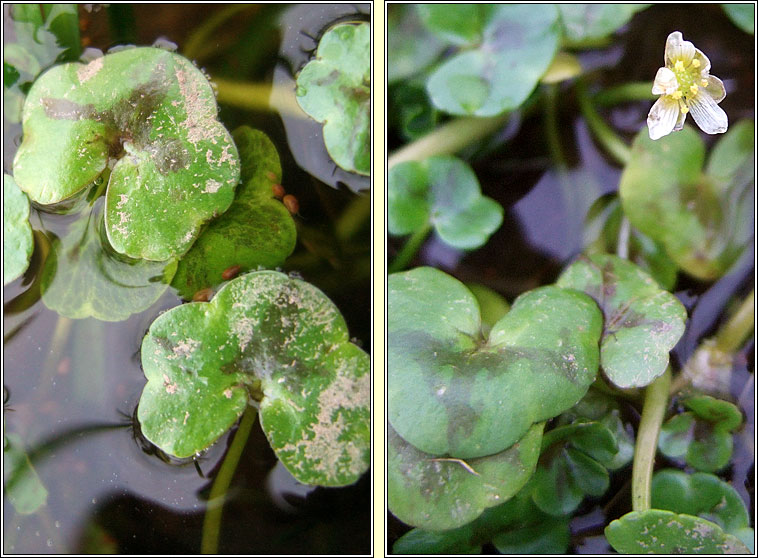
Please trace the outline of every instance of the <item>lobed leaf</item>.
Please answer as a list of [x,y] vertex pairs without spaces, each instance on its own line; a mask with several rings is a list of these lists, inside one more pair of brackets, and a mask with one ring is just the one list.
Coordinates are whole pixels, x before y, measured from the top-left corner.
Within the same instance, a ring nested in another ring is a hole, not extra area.
[[4,284],[8,284],[22,275],[28,267],[34,246],[31,226],[29,222],[30,206],[28,198],[18,187],[10,175],[4,174],[3,213],[3,276]]

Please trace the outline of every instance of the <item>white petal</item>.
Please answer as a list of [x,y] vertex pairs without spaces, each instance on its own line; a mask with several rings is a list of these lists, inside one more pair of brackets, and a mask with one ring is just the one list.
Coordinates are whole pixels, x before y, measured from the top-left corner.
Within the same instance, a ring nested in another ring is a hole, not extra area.
[[676,60],[682,60],[687,66],[694,56],[696,50],[694,46],[691,42],[683,40],[681,32],[675,31],[668,36],[666,43],[664,60],[665,66],[673,66]]
[[694,58],[697,59],[700,63],[699,69],[702,75],[707,75],[707,74],[711,67],[710,61],[706,55],[701,51],[695,47],[695,53]]
[[728,121],[726,113],[719,107],[714,99],[701,89],[700,93],[692,98],[688,99],[688,105],[691,113],[695,121],[702,130],[709,134],[714,134],[726,132],[728,125]]
[[684,124],[686,117],[686,113],[680,110],[678,118],[675,126],[674,127],[673,131],[679,131],[683,129]]
[[708,76],[708,84],[705,88],[706,93],[710,95],[716,103],[720,103],[724,99],[726,95],[725,88],[722,81],[718,78],[714,76]]
[[656,102],[651,109],[648,116],[647,122],[649,130],[649,135],[652,140],[656,140],[672,132],[678,120],[680,111],[678,102],[669,98],[662,96]]
[[652,89],[652,93],[657,95],[673,93],[678,87],[678,83],[674,72],[668,68],[662,67],[657,71]]

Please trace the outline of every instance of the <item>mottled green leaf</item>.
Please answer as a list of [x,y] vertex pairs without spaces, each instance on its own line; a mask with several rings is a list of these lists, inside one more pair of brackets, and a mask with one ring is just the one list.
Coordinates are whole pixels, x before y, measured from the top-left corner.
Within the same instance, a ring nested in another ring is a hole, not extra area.
[[280,182],[282,174],[280,160],[275,146],[263,132],[245,126],[236,130],[233,135],[240,154],[242,183],[237,189],[234,202],[224,214],[211,222],[188,252],[181,259],[172,284],[185,299],[190,299],[194,293],[203,288],[214,287],[223,281],[222,273],[232,266],[238,266],[242,272],[256,269],[260,266],[268,269],[281,265],[294,249],[296,238],[296,229],[291,214],[281,202],[273,197],[272,186]]
[[142,364],[148,381],[139,403],[138,416],[144,435],[163,450],[179,457],[191,456],[213,444],[242,414],[251,396],[260,400],[259,410],[262,427],[278,458],[300,483],[335,486],[353,483],[368,468],[370,449],[370,384],[368,355],[349,341],[346,324],[337,309],[322,292],[309,284],[277,272],[263,271],[246,274],[228,282],[210,302],[188,303],[168,311],[154,321],[142,345]]
[[538,458],[541,435],[544,423],[531,426],[520,440],[504,451],[483,457],[464,460],[446,457],[436,457],[420,450],[406,441],[388,423],[388,502],[390,511],[404,522],[432,531],[440,531],[460,527],[480,516],[485,509],[506,501],[519,491],[532,474]]
[[478,304],[469,290],[459,281],[434,268],[420,268],[389,276],[388,343],[388,419],[400,436],[420,450],[435,455],[471,458],[498,453],[515,443],[533,424],[550,418],[571,407],[585,394],[597,371],[601,315],[593,301],[582,293],[551,286],[536,289],[520,296],[506,315],[495,324],[487,339],[482,336]]
[[33,250],[33,238],[31,226],[29,222],[30,206],[28,198],[18,187],[10,175],[4,174],[3,213],[3,275],[4,285],[9,283],[22,275],[28,267]]
[[734,24],[747,33],[754,34],[755,18],[755,6],[751,4],[722,4],[722,8]]
[[456,157],[436,156],[420,162],[410,161],[394,165],[388,175],[388,231],[394,235],[406,235],[432,225],[440,238],[449,245],[461,249],[473,249],[483,245],[502,223],[503,209],[496,201],[482,195],[476,176],[468,165]]
[[739,539],[723,531],[717,524],[689,515],[654,509],[640,512],[631,512],[612,522],[605,529],[606,538],[617,552],[627,554],[748,554],[750,552]]
[[642,130],[633,143],[631,159],[620,179],[620,194],[624,211],[632,224],[653,240],[661,243],[674,261],[686,272],[700,279],[711,280],[723,275],[740,256],[753,236],[754,186],[753,121],[741,121],[731,126],[713,150],[706,171],[702,171],[705,160],[705,147],[697,132],[686,126],[682,131],[654,141],[649,139],[647,130]]
[[120,321],[151,306],[166,290],[176,269],[176,262],[152,262],[144,260],[130,260],[114,253],[102,231],[102,205],[100,201],[90,214],[85,214],[72,224],[63,239],[53,239],[50,253],[44,265],[41,277],[42,300],[47,307],[68,318],[79,319],[91,317],[105,321]]
[[[741,536],[747,528],[750,532],[750,519],[747,508],[737,492],[732,486],[712,474],[704,473],[697,473],[690,475],[676,469],[665,469],[655,473],[652,483],[652,507],[700,517],[717,524],[728,533],[733,534],[748,544]],[[752,536],[749,544],[752,546]]]
[[612,33],[629,21],[634,14],[648,7],[650,4],[558,4],[565,35],[569,41],[576,42],[604,37]]
[[394,4],[387,12],[387,80],[390,85],[401,80],[411,77],[430,65],[441,53],[446,45],[422,26],[416,7],[412,5]]
[[[482,27],[475,19],[470,29],[459,19],[448,18],[443,20],[446,30],[461,28],[461,32],[452,32],[469,41],[475,39],[480,26],[481,40],[457,53],[440,65],[428,79],[427,88],[431,99],[438,108],[452,114],[462,115],[491,116],[517,108],[525,101],[549,66],[558,48],[560,31],[558,13],[556,6],[547,4],[532,5],[509,4],[495,6],[459,8],[466,10],[480,10],[485,19]],[[453,9],[450,5],[431,8],[437,12]]]
[[601,366],[606,375],[615,384],[622,388],[646,386],[665,371],[669,361],[669,353],[684,332],[687,315],[683,305],[670,293],[661,289],[649,275],[630,262],[612,255],[596,254],[581,257],[563,272],[557,282],[559,286],[583,291],[591,296],[602,309],[604,317],[604,329],[601,344]]
[[194,241],[204,223],[227,209],[232,201],[240,172],[237,151],[230,135],[217,119],[217,108],[213,91],[204,74],[188,60],[172,52],[156,48],[129,48],[85,63],[68,63],[51,68],[36,80],[26,100],[23,115],[24,138],[14,160],[14,178],[34,202],[46,205],[66,200],[86,188],[105,172],[110,171],[106,195],[105,226],[110,243],[118,252],[133,258],[162,261],[185,253]]
[[307,114],[319,122],[324,123],[324,141],[330,156],[338,166],[348,171],[366,175],[370,174],[371,153],[370,116],[371,81],[370,60],[370,25],[366,23],[335,25],[322,36],[314,59],[305,66],[297,77],[297,87],[296,94],[298,103]]
[[33,514],[43,505],[47,502],[48,491],[46,489],[24,449],[22,440],[17,434],[9,433],[4,436],[3,466],[4,478],[4,495],[10,502],[18,513],[24,515]]
[[569,526],[570,517],[547,517],[537,524],[525,526],[496,535],[492,540],[493,544],[501,554],[510,555],[525,555],[566,554],[571,540],[571,534]]

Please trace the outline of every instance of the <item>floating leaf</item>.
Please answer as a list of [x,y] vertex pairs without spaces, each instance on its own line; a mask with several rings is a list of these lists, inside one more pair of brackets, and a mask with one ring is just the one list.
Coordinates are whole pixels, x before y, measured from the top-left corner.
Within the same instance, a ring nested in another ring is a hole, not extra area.
[[370,384],[368,355],[349,341],[346,324],[337,309],[322,292],[311,285],[277,272],[252,272],[228,282],[210,302],[187,303],[162,314],[152,324],[142,344],[142,365],[148,380],[137,411],[143,434],[164,451],[179,457],[189,457],[213,444],[242,414],[251,396],[261,399],[259,409],[261,425],[278,458],[300,483],[336,486],[353,483],[368,468],[370,449]]
[[245,126],[236,130],[233,135],[240,154],[242,183],[237,189],[234,202],[224,214],[211,222],[180,262],[172,284],[185,299],[190,299],[194,293],[203,288],[214,287],[223,281],[222,272],[233,266],[238,266],[243,272],[262,267],[271,268],[281,265],[294,249],[296,237],[295,225],[290,213],[280,201],[274,198],[271,187],[281,181],[281,167],[277,151],[271,140],[262,132]]
[[14,178],[34,202],[45,205],[68,199],[85,189],[107,170],[111,169],[106,195],[105,226],[110,243],[119,252],[132,258],[162,261],[187,252],[204,223],[227,209],[232,201],[240,173],[237,151],[229,133],[216,118],[217,108],[213,91],[204,74],[188,60],[167,50],[145,47],[124,50],[95,59],[87,64],[69,63],[51,68],[36,80],[26,100],[23,116],[24,138],[14,160]]
[[647,8],[650,4],[558,4],[566,38],[572,42],[579,42],[587,40],[602,38],[612,33],[629,21],[635,13]]
[[671,258],[686,272],[700,279],[711,280],[723,275],[741,255],[754,234],[753,219],[754,162],[753,145],[754,126],[752,121],[741,121],[734,125],[716,144],[705,172],[701,171],[705,158],[705,147],[699,136],[692,128],[686,127],[680,132],[654,141],[650,139],[646,129],[640,132],[633,143],[631,159],[620,178],[620,193],[624,212],[633,225],[649,237],[663,245]]
[[441,53],[446,45],[423,27],[418,14],[419,6],[397,4],[390,7],[387,14],[387,80],[390,85],[415,75],[431,64]]
[[28,267],[33,250],[33,238],[31,226],[29,222],[30,206],[28,198],[18,187],[10,175],[4,174],[3,215],[3,274],[4,284],[8,284],[22,275]]
[[129,260],[113,252],[102,233],[102,202],[98,202],[90,214],[84,215],[72,224],[65,237],[53,240],[50,253],[45,262],[41,277],[42,300],[47,307],[68,318],[79,319],[91,317],[105,321],[120,321],[151,306],[166,290],[176,269],[176,262],[152,262],[144,260]]
[[28,456],[23,449],[23,442],[17,434],[9,433],[4,436],[3,468],[4,474],[4,494],[19,514],[26,515],[35,513],[47,500],[48,492],[38,475]]
[[389,276],[388,343],[388,410],[390,423],[402,438],[420,450],[435,455],[470,458],[498,453],[515,443],[533,424],[550,418],[571,407],[585,394],[597,371],[598,357],[597,345],[601,328],[601,316],[594,302],[582,293],[551,286],[536,289],[520,296],[506,315],[494,325],[487,340],[482,337],[478,304],[469,290],[459,281],[436,269],[420,268]]
[[672,294],[661,289],[649,275],[630,262],[612,255],[595,254],[588,257],[583,256],[565,270],[557,282],[559,286],[584,291],[596,301],[604,314],[604,329],[601,344],[601,367],[612,383],[624,388],[646,386],[663,373],[668,365],[669,353],[683,333],[687,316],[684,307]]
[[742,422],[742,416],[736,405],[705,395],[700,395],[684,400],[684,405],[692,411],[675,415],[662,426],[659,441],[659,448],[663,454],[673,458],[684,458],[687,464],[701,471],[714,472],[723,468],[727,465],[732,454],[733,444],[731,432],[738,428]]
[[463,3],[461,4],[420,4],[416,6],[416,11],[426,28],[442,40],[455,45],[469,46],[481,43],[488,22],[492,16],[493,7],[485,4]]
[[371,77],[370,66],[370,27],[368,23],[335,25],[322,36],[314,59],[305,66],[297,77],[297,101],[304,111],[315,120],[324,123],[324,141],[330,156],[338,166],[348,171],[366,175],[370,174],[371,153],[370,120]]
[[[519,107],[527,98],[550,65],[558,48],[560,31],[557,7],[548,4],[530,5],[466,6],[447,4],[429,7],[436,15],[434,28],[444,25],[445,29],[469,43],[467,47],[440,65],[428,79],[427,90],[435,106],[449,113],[460,115],[491,116]],[[455,16],[458,10],[479,12],[482,19],[474,19],[469,23]]]
[[747,33],[754,34],[754,28],[755,8],[750,4],[722,4],[721,6],[731,21],[741,29]]
[[544,423],[531,426],[520,440],[504,451],[483,457],[464,460],[446,457],[436,457],[420,450],[406,441],[393,429],[392,425],[388,425],[388,502],[390,511],[404,522],[429,530],[438,531],[460,527],[480,516],[485,509],[506,501],[519,491],[529,479],[533,472],[538,458],[541,435]]
[[656,508],[700,517],[717,524],[728,533],[735,535],[747,545],[753,546],[752,533],[748,541],[740,535],[751,533],[749,512],[739,495],[733,487],[712,474],[704,473],[697,473],[690,475],[676,469],[666,469],[655,472],[652,483],[652,506]]
[[627,554],[748,554],[748,550],[742,542],[732,535],[726,533],[716,524],[694,516],[655,509],[631,512],[612,522],[605,529],[605,534],[608,541],[617,552]]
[[388,175],[388,231],[394,235],[406,235],[432,225],[441,239],[451,246],[461,249],[474,249],[484,244],[490,236],[502,223],[503,209],[496,201],[482,195],[476,176],[468,165],[455,157],[435,156],[420,162],[410,161],[394,165]]

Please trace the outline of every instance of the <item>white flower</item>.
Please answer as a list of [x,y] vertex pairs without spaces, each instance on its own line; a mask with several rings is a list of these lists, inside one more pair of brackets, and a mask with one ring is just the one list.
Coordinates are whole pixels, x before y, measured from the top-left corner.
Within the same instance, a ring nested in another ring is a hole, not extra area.
[[695,121],[702,130],[709,134],[723,133],[727,130],[728,124],[727,114],[717,105],[725,98],[726,93],[722,80],[709,74],[711,65],[709,59],[689,41],[683,41],[681,32],[675,31],[668,36],[666,43],[664,61],[665,66],[659,69],[655,77],[652,93],[661,95],[651,109],[647,120],[650,138],[656,140],[672,132],[682,130],[687,113],[690,111]]

